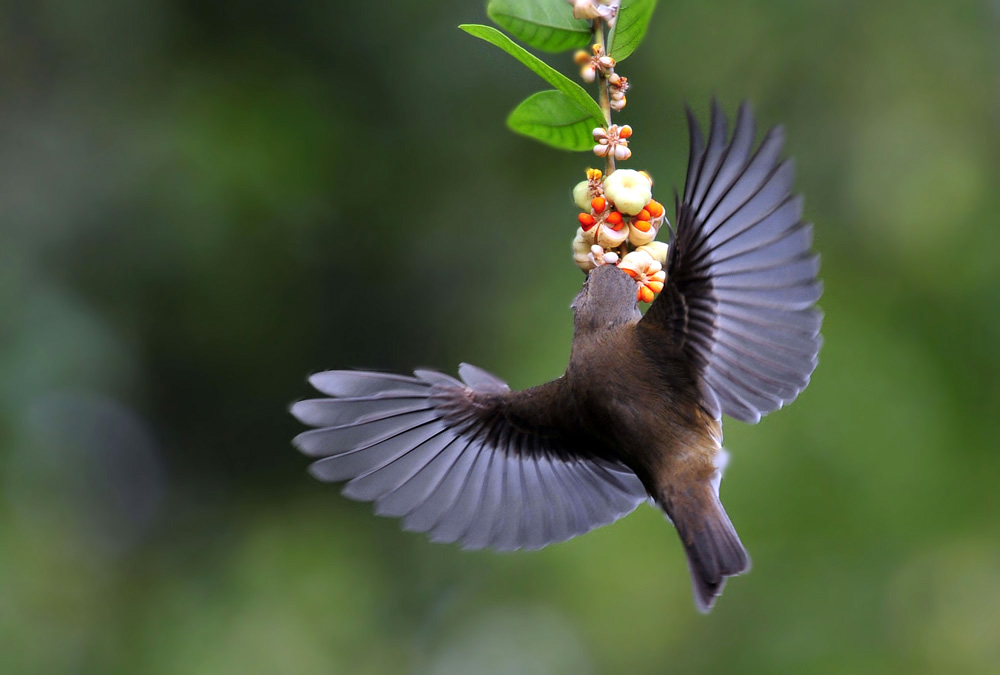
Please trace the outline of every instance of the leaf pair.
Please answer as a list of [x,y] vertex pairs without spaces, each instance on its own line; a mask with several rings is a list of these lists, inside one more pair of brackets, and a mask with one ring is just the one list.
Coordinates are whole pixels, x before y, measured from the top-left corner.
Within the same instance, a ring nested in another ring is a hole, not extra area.
[[[488,26],[464,24],[461,29],[504,50],[552,85],[555,89],[534,94],[517,106],[506,122],[512,130],[558,148],[577,151],[589,150],[593,145],[592,128],[608,124],[600,107],[584,89],[516,44],[501,32]],[[530,46],[543,51],[557,52],[586,47],[592,39],[592,22],[573,18],[573,7],[564,0],[491,0],[487,8],[488,14],[493,21]],[[621,0],[617,21],[608,36],[609,53],[619,62],[631,54],[643,37],[657,0]]]

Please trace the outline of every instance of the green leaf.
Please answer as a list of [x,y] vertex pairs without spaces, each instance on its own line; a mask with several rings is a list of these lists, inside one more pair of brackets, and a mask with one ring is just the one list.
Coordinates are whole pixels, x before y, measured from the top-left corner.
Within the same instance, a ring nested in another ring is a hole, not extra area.
[[536,0],[490,0],[487,9],[488,16],[497,24],[518,39],[532,47],[549,52],[558,52],[585,47],[590,43],[592,34],[591,23],[582,19],[578,20],[573,17],[573,8],[569,3],[556,1],[540,2]]
[[622,0],[615,25],[608,37],[608,53],[618,62],[625,60],[636,48],[643,38],[656,5],[656,0]]
[[508,126],[514,131],[557,148],[575,151],[590,150],[594,145],[592,133],[594,123],[590,116],[565,95],[559,91],[549,90],[536,93],[522,102],[512,111],[507,120]]
[[498,30],[487,26],[472,24],[462,24],[459,28],[498,47],[514,57],[567,97],[589,115],[592,127],[607,125],[602,112],[598,105],[583,88],[546,64],[516,44]]

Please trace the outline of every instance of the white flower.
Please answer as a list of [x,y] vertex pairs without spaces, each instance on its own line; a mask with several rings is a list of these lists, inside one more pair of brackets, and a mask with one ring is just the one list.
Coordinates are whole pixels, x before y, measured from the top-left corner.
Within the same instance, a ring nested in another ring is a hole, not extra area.
[[627,215],[637,215],[651,199],[651,184],[648,178],[638,171],[627,169],[618,169],[610,174],[604,181],[605,197],[621,212]]

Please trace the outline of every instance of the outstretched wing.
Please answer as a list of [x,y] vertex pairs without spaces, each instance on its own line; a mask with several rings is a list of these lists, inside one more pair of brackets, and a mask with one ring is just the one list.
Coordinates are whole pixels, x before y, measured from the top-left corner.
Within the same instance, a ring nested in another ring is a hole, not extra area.
[[403,518],[403,529],[428,532],[433,541],[460,542],[465,548],[533,549],[570,538],[612,522],[634,510],[648,495],[637,477],[623,465],[585,457],[565,437],[565,420],[559,419],[564,382],[560,380],[520,392],[511,392],[505,382],[482,370],[463,363],[459,371],[464,383],[434,371],[416,371],[415,377],[357,371],[320,372],[309,379],[315,388],[330,397],[296,402],[291,411],[301,422],[319,428],[299,434],[293,442],[306,455],[319,458],[309,469],[315,477],[328,482],[349,481],[342,491],[349,498],[375,502],[376,514]]
[[811,252],[812,226],[801,221],[802,199],[790,194],[795,172],[791,160],[778,161],[784,138],[780,127],[770,130],[755,153],[751,153],[756,128],[748,105],[741,106],[733,135],[727,144],[727,121],[717,103],[713,101],[711,130],[707,145],[689,109],[691,145],[688,170],[682,202],[678,205],[676,232],[670,244],[666,286],[639,324],[652,333],[650,339],[664,340],[697,369],[704,406],[718,419],[722,413],[749,423],[793,400],[806,386],[817,363],[822,315],[814,306],[822,292],[818,256]]

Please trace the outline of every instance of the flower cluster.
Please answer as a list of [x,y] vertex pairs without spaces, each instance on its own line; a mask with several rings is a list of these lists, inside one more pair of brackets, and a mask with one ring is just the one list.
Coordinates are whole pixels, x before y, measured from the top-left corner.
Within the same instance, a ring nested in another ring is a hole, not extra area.
[[625,255],[618,266],[630,276],[637,281],[637,300],[648,303],[652,302],[656,295],[663,289],[667,274],[663,270],[663,263],[653,257],[651,250],[645,247],[641,247]]
[[611,125],[606,129],[599,127],[595,128],[592,133],[596,144],[592,150],[598,157],[606,157],[610,156],[617,160],[627,160],[632,154],[628,146],[628,140],[632,135],[632,127],[628,125],[621,126]]
[[583,80],[588,83],[594,82],[599,72],[604,78],[608,78],[614,73],[615,59],[605,54],[604,47],[599,44],[594,44],[590,53],[584,50],[580,50],[575,53],[574,58],[575,63],[581,67],[580,75]]
[[607,175],[596,169],[587,169],[587,180],[579,183],[573,190],[574,202],[581,211],[578,215],[579,227],[573,242],[574,262],[586,272],[602,265],[617,265],[637,282],[636,298],[649,303],[664,288],[667,245],[654,240],[665,219],[664,207],[652,197],[652,180],[645,172],[615,168],[615,162],[629,159],[633,153],[628,144],[633,133],[632,126],[611,124],[611,112],[624,109],[629,80],[615,71],[616,61],[605,49],[601,21],[612,26],[617,16],[620,0],[566,0],[572,5],[575,18],[593,20],[597,38],[590,51],[578,50],[573,58],[580,69],[580,76],[587,83],[598,82],[601,92],[600,101],[607,125],[593,129],[594,155],[605,158]]
[[613,72],[608,75],[608,80],[610,96],[610,106],[613,110],[620,111],[626,106],[626,99],[625,94],[629,87],[628,79]]
[[603,264],[618,264],[636,280],[640,287],[636,297],[645,302],[650,302],[655,294],[661,290],[665,276],[662,271],[666,258],[667,245],[654,241],[659,229],[665,221],[665,210],[660,203],[652,199],[652,183],[647,173],[625,169],[618,169],[605,178],[600,170],[588,169],[586,180],[579,183],[573,190],[574,201],[581,211],[578,215],[579,228],[573,243],[574,260],[581,269],[587,271]]

